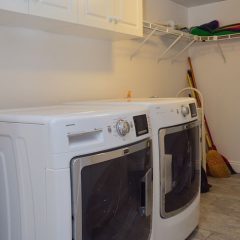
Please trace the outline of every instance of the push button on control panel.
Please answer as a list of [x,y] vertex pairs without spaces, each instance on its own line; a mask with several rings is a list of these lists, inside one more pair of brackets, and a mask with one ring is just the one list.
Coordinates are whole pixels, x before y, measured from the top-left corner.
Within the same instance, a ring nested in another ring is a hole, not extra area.
[[107,128],[109,133],[113,132],[112,131],[112,130],[111,126],[108,126]]

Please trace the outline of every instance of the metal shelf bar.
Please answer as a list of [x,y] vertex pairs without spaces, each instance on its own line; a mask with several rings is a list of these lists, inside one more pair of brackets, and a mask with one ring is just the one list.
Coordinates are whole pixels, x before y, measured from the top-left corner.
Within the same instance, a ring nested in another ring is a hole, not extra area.
[[131,55],[130,58],[132,61],[133,57],[135,57],[137,55],[140,50],[144,45],[151,37],[157,30],[156,28],[154,29],[153,29],[151,33],[148,35],[146,37],[137,48]]
[[180,56],[182,54],[193,45],[196,41],[195,39],[193,40],[184,48],[173,57],[173,60]]
[[226,58],[223,51],[221,46],[219,42],[217,42],[217,45],[219,49],[219,51],[223,59],[224,63],[226,63],[226,61],[227,63]]
[[177,44],[178,41],[179,43],[179,41],[182,37],[182,35],[178,36],[178,38],[164,51],[157,59],[158,64],[168,52],[169,52],[171,48]]

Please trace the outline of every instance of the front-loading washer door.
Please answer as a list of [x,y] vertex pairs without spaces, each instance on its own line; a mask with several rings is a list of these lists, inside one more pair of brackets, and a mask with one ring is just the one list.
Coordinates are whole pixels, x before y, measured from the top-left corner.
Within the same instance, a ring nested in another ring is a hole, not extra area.
[[152,173],[151,148],[149,140],[138,143],[116,150],[78,158],[72,160],[71,166],[72,182],[73,212],[73,240],[80,240],[148,240],[151,232],[152,192]]
[[163,218],[167,218],[173,216],[182,211],[191,204],[199,192],[200,182],[200,142],[199,121],[163,129],[159,131],[160,161],[160,174],[161,172],[160,183],[161,192],[160,201],[161,211],[160,213]]

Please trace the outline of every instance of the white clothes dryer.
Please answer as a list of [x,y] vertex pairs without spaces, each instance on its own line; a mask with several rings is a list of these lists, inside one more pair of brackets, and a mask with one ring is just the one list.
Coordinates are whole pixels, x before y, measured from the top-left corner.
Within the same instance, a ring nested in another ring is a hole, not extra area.
[[131,240],[136,239],[147,240],[151,238],[152,200],[152,164],[151,143],[149,139],[148,112],[145,107],[137,106],[120,107],[66,106],[53,106],[25,109],[5,110],[0,112],[0,236],[1,240],[90,240],[123,239]]
[[[200,123],[198,120],[198,116],[195,99],[191,98],[152,98],[136,99],[133,98],[129,99],[115,99],[99,101],[92,101],[91,104],[114,105],[112,106],[123,105],[125,106],[136,105],[146,106],[150,112],[151,135],[153,144],[153,240],[185,240],[198,225],[199,217],[200,185],[200,164],[201,160],[200,141]],[[67,104],[86,104],[86,102],[73,102]]]

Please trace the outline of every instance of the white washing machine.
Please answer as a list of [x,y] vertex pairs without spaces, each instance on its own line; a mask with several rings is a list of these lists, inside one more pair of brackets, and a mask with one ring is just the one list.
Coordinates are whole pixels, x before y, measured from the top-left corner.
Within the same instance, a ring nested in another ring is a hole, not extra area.
[[[200,164],[201,160],[200,141],[200,124],[197,112],[195,99],[191,98],[174,98],[162,99],[150,98],[148,99],[116,99],[101,101],[92,101],[91,104],[114,105],[112,106],[122,105],[126,106],[133,105],[142,105],[147,107],[150,112],[150,120],[152,131],[151,135],[153,143],[153,213],[153,240],[185,240],[197,226],[199,221],[200,183]],[[71,104],[86,104],[86,102],[76,102]]]
[[151,143],[149,139],[148,112],[145,107],[137,106],[120,107],[66,106],[53,106],[47,107],[0,111],[0,240],[95,240],[118,239],[131,240],[136,239],[147,240],[151,237],[152,204],[152,164]]

